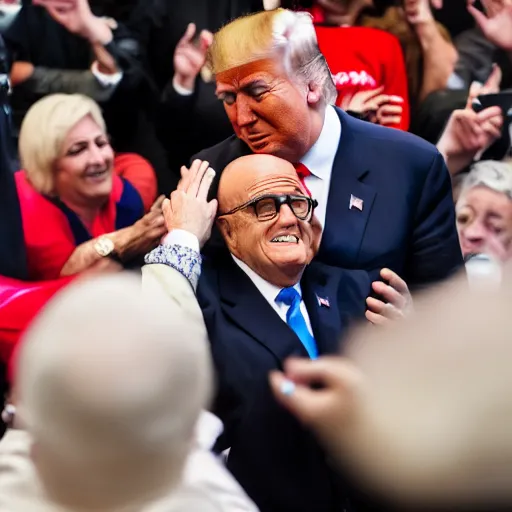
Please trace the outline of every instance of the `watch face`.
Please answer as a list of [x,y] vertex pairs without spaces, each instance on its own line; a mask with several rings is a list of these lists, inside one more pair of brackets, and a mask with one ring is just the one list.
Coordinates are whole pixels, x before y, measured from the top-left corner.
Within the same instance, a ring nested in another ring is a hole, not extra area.
[[112,253],[114,249],[114,245],[112,241],[108,238],[99,238],[95,245],[95,248],[99,255],[105,257]]

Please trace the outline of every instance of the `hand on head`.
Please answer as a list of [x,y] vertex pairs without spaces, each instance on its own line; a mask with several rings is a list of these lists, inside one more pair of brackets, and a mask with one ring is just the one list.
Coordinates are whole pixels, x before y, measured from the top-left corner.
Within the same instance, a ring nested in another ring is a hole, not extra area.
[[179,229],[187,231],[196,236],[202,248],[210,236],[217,209],[217,199],[207,202],[208,194],[216,172],[209,167],[209,163],[205,161],[195,160],[189,169],[183,166],[181,170],[182,178],[179,183],[176,191],[172,192],[170,199],[165,199],[162,206],[167,230]]

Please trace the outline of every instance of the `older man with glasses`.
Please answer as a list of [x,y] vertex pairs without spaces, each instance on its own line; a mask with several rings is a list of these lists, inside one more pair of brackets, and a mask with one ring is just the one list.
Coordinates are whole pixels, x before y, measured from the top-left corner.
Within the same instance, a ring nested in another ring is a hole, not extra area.
[[[205,321],[217,374],[217,390],[214,411],[224,423],[225,429],[217,445],[218,450],[230,449],[227,466],[262,511],[328,511],[350,509],[349,501],[337,476],[326,463],[326,455],[309,432],[273,398],[268,382],[268,372],[282,367],[289,356],[314,359],[320,355],[338,353],[340,339],[352,321],[364,319],[365,313],[375,323],[401,316],[410,303],[407,285],[395,274],[388,270],[381,271],[385,282],[373,282],[369,272],[358,270],[349,271],[311,262],[318,249],[322,228],[314,214],[316,203],[302,185],[292,164],[271,155],[249,155],[236,160],[223,170],[217,199],[208,203],[206,198],[215,174],[206,162],[194,162],[190,170],[184,170],[180,185],[163,207],[169,232],[162,245],[146,256],[147,265],[143,270],[143,281],[157,283],[172,293],[176,271],[186,276],[197,290],[197,299]],[[200,248],[208,239],[214,219],[226,243],[224,248],[201,261]],[[373,290],[384,299],[367,298]]]

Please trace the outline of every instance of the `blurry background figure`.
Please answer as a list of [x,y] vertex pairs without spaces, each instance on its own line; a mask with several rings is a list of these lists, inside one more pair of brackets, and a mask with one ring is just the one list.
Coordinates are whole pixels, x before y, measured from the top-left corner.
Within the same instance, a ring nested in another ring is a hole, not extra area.
[[13,102],[15,126],[18,130],[24,115],[32,104],[45,95],[55,93],[81,93],[89,96],[101,104],[115,151],[121,152],[137,152],[150,161],[159,176],[165,177],[168,173],[165,154],[156,137],[154,116],[158,107],[158,97],[140,62],[140,48],[117,16],[127,16],[126,8],[131,6],[129,1],[113,2],[109,0],[22,0],[22,8],[11,25],[4,33],[5,39],[13,61],[11,76],[13,84]]
[[70,510],[143,510],[154,502],[172,499],[173,492],[179,487],[188,454],[197,441],[194,435],[200,413],[209,403],[213,383],[205,327],[183,311],[155,288],[150,295],[141,294],[140,280],[128,274],[81,281],[63,291],[36,321],[24,340],[17,358],[16,388],[17,426],[28,430],[10,430],[0,444],[1,478],[0,509],[14,512],[48,510],[51,501]]
[[[23,170],[15,174],[22,214],[24,233],[28,254],[29,277],[33,280],[55,279],[89,270],[114,271],[132,263],[157,244],[165,231],[161,207],[162,197],[153,204],[156,194],[156,180],[151,166],[139,156],[126,154],[115,156],[108,137],[104,120],[97,104],[87,96],[56,94],[45,97],[33,105],[24,119],[20,133],[20,154]],[[45,229],[40,230],[43,221]]]
[[273,374],[272,380],[276,397],[309,427],[313,428],[342,468],[348,469],[365,483],[369,492],[386,497],[407,510],[491,511],[509,510],[512,503],[512,410],[510,361],[512,356],[510,304],[512,300],[509,274],[500,292],[483,296],[468,294],[464,277],[430,292],[415,303],[416,313],[403,323],[382,333],[368,328],[355,333],[345,350],[345,357],[321,358],[316,361],[289,360],[283,374]]
[[512,224],[512,166],[510,162],[482,161],[473,165],[469,173],[463,181],[460,196],[456,205],[457,228],[470,282],[473,286],[486,286],[498,287],[501,281],[501,265],[511,258]]
[[166,151],[171,174],[159,184],[160,192],[167,195],[175,189],[180,177],[179,170],[182,165],[187,165],[191,157],[200,150],[220,142],[234,133],[222,105],[215,96],[215,84],[210,72],[205,68],[206,54],[212,39],[212,34],[229,21],[242,15],[263,10],[262,0],[172,0],[140,0],[129,22],[129,29],[137,37],[145,56],[147,68],[155,83],[163,103],[158,125],[160,139]]

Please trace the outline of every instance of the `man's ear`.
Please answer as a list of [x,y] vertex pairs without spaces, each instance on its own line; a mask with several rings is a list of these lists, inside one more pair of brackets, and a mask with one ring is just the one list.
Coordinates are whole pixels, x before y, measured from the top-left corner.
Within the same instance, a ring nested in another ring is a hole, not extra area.
[[216,220],[216,224],[230,252],[232,252],[232,248],[236,247],[236,234],[235,236],[236,231],[232,229],[232,228],[228,219],[221,217]]
[[322,97],[322,86],[314,82],[311,82],[308,84],[307,101],[310,106],[315,106],[321,101]]

